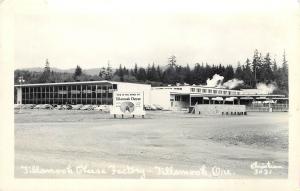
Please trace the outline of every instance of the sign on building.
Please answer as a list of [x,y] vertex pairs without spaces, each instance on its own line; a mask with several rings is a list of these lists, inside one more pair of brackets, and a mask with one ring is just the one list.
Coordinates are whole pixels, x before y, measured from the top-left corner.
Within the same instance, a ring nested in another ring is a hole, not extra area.
[[122,92],[114,91],[113,96],[113,106],[111,110],[111,114],[118,115],[140,115],[144,116],[145,114],[144,107],[143,92]]

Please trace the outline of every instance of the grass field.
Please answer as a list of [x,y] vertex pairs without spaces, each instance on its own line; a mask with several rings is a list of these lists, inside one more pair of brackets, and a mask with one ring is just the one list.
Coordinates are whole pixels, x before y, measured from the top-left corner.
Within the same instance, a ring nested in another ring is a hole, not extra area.
[[40,177],[75,178],[79,177],[100,178],[287,178],[288,170],[288,113],[250,113],[246,116],[209,116],[205,117],[181,112],[157,111],[147,112],[145,119],[137,118],[115,119],[108,114],[95,111],[43,110],[32,110],[28,109],[15,114],[15,177]]

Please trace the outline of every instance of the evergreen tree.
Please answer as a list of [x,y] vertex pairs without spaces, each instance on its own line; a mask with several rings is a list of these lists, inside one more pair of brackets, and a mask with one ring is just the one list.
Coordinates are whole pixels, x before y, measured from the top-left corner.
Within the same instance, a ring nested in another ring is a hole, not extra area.
[[273,66],[272,69],[273,73],[276,73],[278,68],[277,67],[277,63],[275,59],[274,58],[272,65]]
[[227,81],[234,78],[234,71],[232,65],[228,65],[225,67],[224,76],[224,81]]
[[185,68],[184,77],[184,82],[190,84],[193,82],[192,76],[193,78],[191,70],[188,64],[187,64]]
[[244,84],[245,82],[248,86],[253,87],[254,87],[255,83],[254,77],[252,72],[251,69],[251,63],[249,59],[247,57],[245,68],[244,66],[243,71],[244,77],[243,78]]
[[176,66],[177,59],[176,61],[176,56],[172,55],[169,59],[169,61],[168,65],[171,67],[176,67],[177,65]]
[[235,71],[234,77],[241,80],[244,80],[244,73],[240,63],[239,61],[237,67]]
[[160,79],[160,78],[153,62],[151,69],[151,81],[157,81],[157,83]]
[[136,76],[137,80],[145,82],[147,80],[147,76],[146,71],[144,68],[140,67],[138,70],[137,77]]
[[106,78],[106,72],[107,74],[106,69],[105,67],[102,67],[99,72],[99,75],[98,75],[102,81],[103,80]]
[[124,73],[121,63],[117,72],[117,74],[119,77],[121,82],[125,81],[124,80]]
[[271,66],[272,65],[270,55],[268,52],[264,58],[263,64],[262,67],[262,76],[261,80],[264,82],[269,83],[274,80],[274,77],[273,72]]
[[256,85],[257,82],[257,78],[258,68],[260,64],[259,61],[260,63],[259,58],[259,54],[257,48],[254,52],[254,54],[252,64],[252,69],[254,77],[254,84]]
[[105,79],[106,80],[111,80],[113,75],[113,72],[109,62],[108,63],[106,68]]
[[46,59],[46,61],[43,73],[42,74],[40,77],[39,81],[41,82],[39,83],[49,83],[51,79],[50,78],[51,73],[50,70],[50,65],[48,59]]
[[138,67],[136,63],[135,64],[133,72],[133,74],[136,78],[138,71]]
[[74,72],[73,77],[75,80],[79,80],[78,79],[82,74],[82,70],[80,66],[78,65],[77,65]]
[[162,79],[162,71],[160,67],[159,68],[159,64],[156,69],[156,73],[158,78],[158,82],[159,80],[161,83]]

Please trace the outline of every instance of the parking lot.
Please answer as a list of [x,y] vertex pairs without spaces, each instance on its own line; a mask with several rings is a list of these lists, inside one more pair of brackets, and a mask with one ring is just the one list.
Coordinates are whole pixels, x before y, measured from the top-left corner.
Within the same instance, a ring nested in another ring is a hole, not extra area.
[[202,116],[190,114],[183,112],[159,111],[148,111],[144,119],[138,117],[133,119],[129,117],[114,119],[108,112],[92,110],[65,110],[23,109],[19,112],[16,108],[15,117],[15,177],[64,177],[73,178],[77,177],[100,178],[244,178],[287,178],[288,170],[288,113],[250,113],[246,116]]

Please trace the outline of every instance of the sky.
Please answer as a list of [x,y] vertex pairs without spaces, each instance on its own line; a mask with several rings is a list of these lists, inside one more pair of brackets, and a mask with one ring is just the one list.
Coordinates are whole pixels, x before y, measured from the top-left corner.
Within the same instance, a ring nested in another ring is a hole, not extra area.
[[210,64],[229,64],[236,65],[239,60],[243,64],[247,57],[251,58],[255,49],[257,49],[264,54],[268,52],[279,61],[284,50],[288,53],[291,40],[290,29],[293,17],[290,10],[297,6],[297,1],[287,0],[283,1],[277,0],[253,1],[237,0],[213,0],[208,2],[197,0],[158,0],[148,1],[128,0],[124,1],[110,0],[76,0],[70,1],[48,0],[30,0],[26,1],[20,1],[15,6],[14,48],[15,52],[15,68],[43,67],[47,57],[50,62],[50,66],[63,69],[73,68],[79,65],[84,69],[102,67],[109,62],[112,67],[117,67],[121,64],[130,68],[136,63],[140,66],[146,66],[153,63],[166,66],[169,56],[176,55],[178,64],[182,65],[206,62]]

